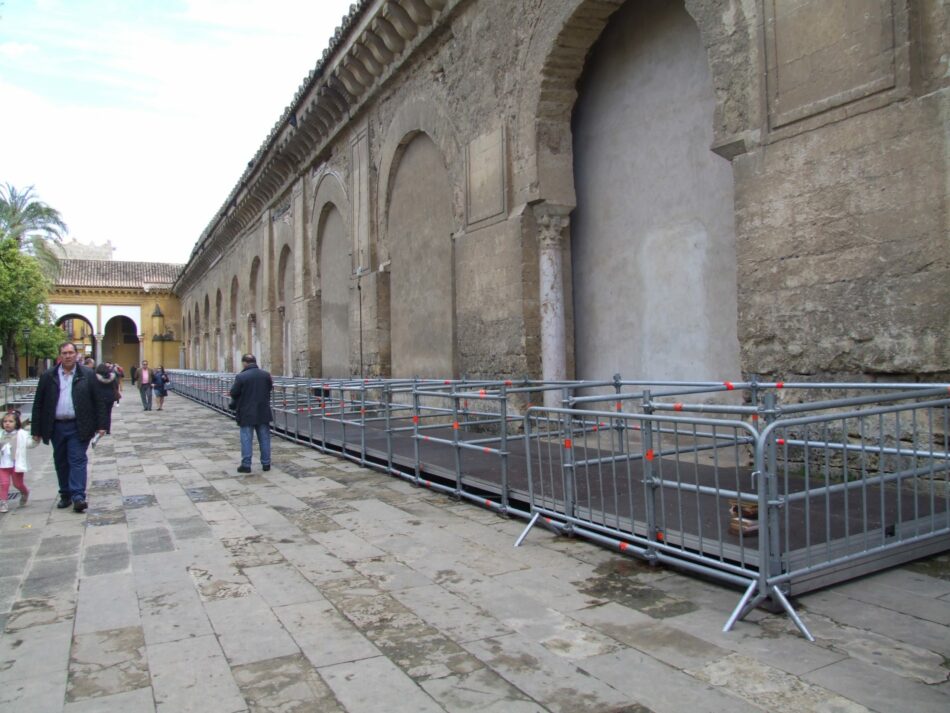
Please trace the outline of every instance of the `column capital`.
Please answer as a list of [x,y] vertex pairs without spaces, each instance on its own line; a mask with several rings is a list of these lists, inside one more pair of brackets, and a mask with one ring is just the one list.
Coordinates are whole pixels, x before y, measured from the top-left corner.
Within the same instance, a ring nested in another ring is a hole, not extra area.
[[572,208],[568,206],[544,203],[533,206],[534,213],[538,227],[538,238],[542,249],[549,248],[559,248],[563,241],[563,234],[570,224],[570,215]]

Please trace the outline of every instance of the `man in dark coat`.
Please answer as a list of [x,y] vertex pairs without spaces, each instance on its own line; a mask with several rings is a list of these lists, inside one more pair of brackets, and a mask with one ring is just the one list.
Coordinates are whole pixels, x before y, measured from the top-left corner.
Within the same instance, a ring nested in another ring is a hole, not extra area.
[[39,378],[31,414],[31,433],[34,441],[52,442],[54,463],[59,485],[60,498],[57,507],[64,508],[72,504],[75,512],[80,513],[86,511],[87,448],[95,433],[105,434],[106,420],[104,404],[97,394],[96,377],[92,370],[77,363],[78,353],[75,343],[67,342],[60,345],[60,364],[46,372]]
[[259,445],[261,462],[264,471],[269,471],[271,467],[271,444],[270,423],[273,419],[270,404],[273,381],[269,373],[258,366],[255,355],[246,354],[242,356],[243,369],[236,377],[230,392],[232,410],[236,411],[236,419],[240,428],[241,446],[241,463],[237,470],[238,473],[251,473],[253,434],[256,432]]

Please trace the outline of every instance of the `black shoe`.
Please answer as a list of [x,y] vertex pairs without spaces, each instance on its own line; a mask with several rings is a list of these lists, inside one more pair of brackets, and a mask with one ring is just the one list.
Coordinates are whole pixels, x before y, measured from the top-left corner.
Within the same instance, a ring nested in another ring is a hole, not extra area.
[[85,499],[79,499],[73,502],[73,508],[76,513],[82,513],[87,509],[88,505]]
[[270,471],[271,469],[271,465],[267,464],[269,465],[263,465],[262,468],[264,472]]
[[241,465],[237,468],[237,472],[240,473],[244,474],[248,474],[252,472],[250,467]]
[[59,500],[56,506],[59,509],[63,509],[69,507],[71,504],[71,499],[67,496],[61,495]]

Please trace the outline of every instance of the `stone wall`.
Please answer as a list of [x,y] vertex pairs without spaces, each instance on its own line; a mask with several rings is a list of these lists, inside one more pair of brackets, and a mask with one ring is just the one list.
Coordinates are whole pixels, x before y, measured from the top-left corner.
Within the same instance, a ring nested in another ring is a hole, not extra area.
[[[176,288],[182,299],[189,367],[235,368],[235,353],[258,350],[262,363],[278,373],[301,375],[422,375],[563,377],[575,374],[575,352],[596,353],[605,337],[577,331],[573,286],[603,283],[611,261],[572,258],[572,214],[598,170],[572,132],[571,124],[587,59],[609,23],[624,23],[620,0],[370,0],[359,4],[203,233]],[[660,378],[658,365],[695,363],[697,376],[724,371],[695,337],[697,328],[738,340],[738,371],[783,377],[818,375],[836,378],[945,378],[950,370],[948,249],[950,176],[948,26],[945,3],[933,0],[685,0],[709,69],[708,145],[689,148],[731,163],[734,198],[717,198],[721,211],[735,213],[732,284],[708,288],[707,260],[649,258],[642,247],[665,251],[645,226],[633,226],[624,258],[636,267],[612,280],[654,269],[651,300],[710,316],[702,325],[666,320],[671,338],[646,340],[633,319],[624,340],[651,344],[649,358],[625,362],[622,348],[615,358],[626,378]],[[686,214],[708,196],[701,182],[677,199]],[[681,149],[674,132],[649,169],[662,175],[664,161]],[[605,175],[625,158],[624,145],[602,157]],[[632,165],[622,169],[634,183],[651,180]],[[624,201],[620,192],[596,206],[601,213]],[[698,253],[722,258],[720,249],[699,240]],[[738,305],[734,318],[722,310],[730,291]],[[622,296],[617,313],[645,308]],[[419,163],[416,149],[425,145],[431,154]],[[664,121],[657,111],[641,121]],[[676,293],[676,282],[695,288]]]

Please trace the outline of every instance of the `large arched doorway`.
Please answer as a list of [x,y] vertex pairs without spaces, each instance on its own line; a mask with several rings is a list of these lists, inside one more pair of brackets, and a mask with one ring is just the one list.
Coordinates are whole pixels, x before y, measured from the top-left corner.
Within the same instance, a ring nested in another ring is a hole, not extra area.
[[451,183],[441,152],[426,134],[417,134],[405,147],[392,181],[388,226],[388,234],[391,265],[390,317],[392,373],[394,377],[446,377],[455,375],[455,312],[453,246],[452,238],[453,224]]
[[352,260],[345,228],[340,212],[331,203],[324,212],[319,227],[320,304],[322,361],[322,377],[337,378],[349,377],[352,373],[350,362],[350,291],[352,267]]
[[81,358],[96,356],[96,339],[94,325],[83,316],[75,313],[68,313],[56,319],[56,323],[65,333],[65,341],[72,341],[76,346]]
[[626,378],[693,380],[736,378],[739,369],[737,327],[736,264],[732,164],[712,152],[715,100],[706,55],[697,26],[679,1],[648,0],[626,3],[610,20],[587,59],[573,116],[575,186],[578,204],[572,219],[572,245],[576,370],[579,378],[608,378],[618,371]]
[[101,360],[119,364],[126,370],[130,370],[132,365],[138,364],[140,351],[140,341],[136,331],[136,324],[131,318],[124,316],[112,317],[106,324],[104,331]]

